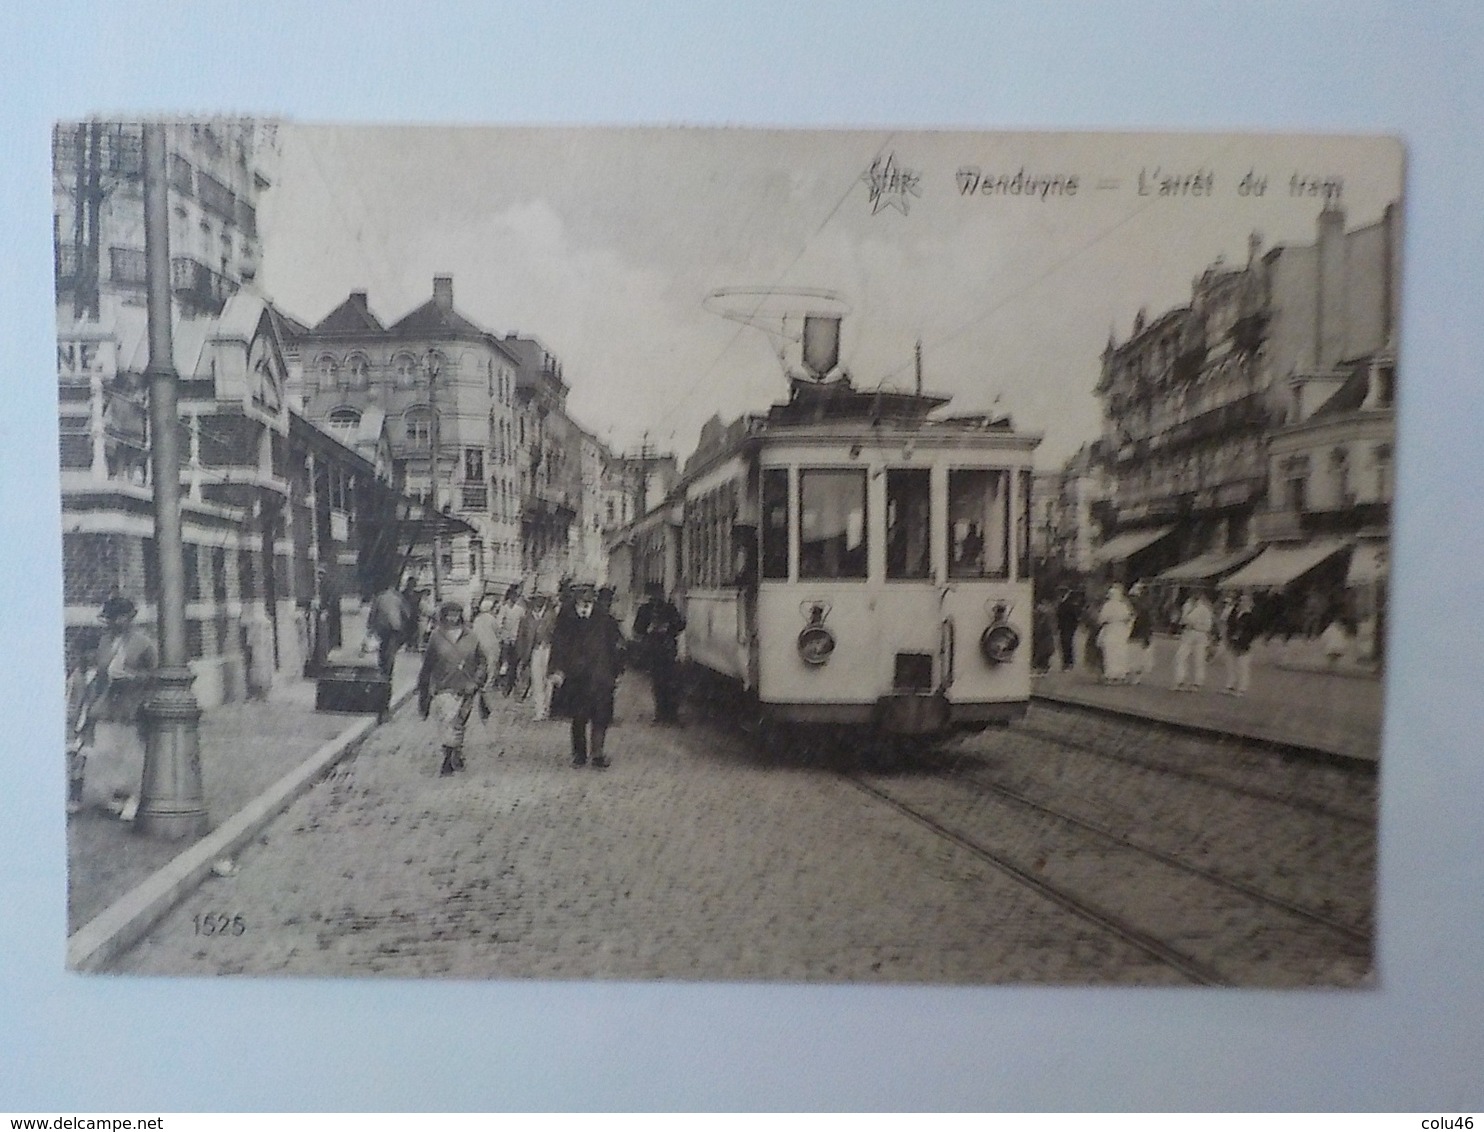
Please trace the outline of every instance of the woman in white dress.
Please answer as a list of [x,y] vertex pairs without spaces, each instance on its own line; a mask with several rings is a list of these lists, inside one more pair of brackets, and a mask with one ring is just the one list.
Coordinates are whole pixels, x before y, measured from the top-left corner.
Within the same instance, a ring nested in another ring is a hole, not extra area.
[[1103,676],[1107,682],[1123,683],[1129,678],[1129,639],[1134,614],[1121,585],[1113,584],[1098,614],[1099,630],[1099,643],[1104,657]]

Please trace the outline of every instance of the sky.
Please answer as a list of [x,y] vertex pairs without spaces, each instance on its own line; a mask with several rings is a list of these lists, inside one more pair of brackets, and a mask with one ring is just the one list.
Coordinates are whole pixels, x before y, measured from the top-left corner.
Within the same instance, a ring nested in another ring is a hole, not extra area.
[[[925,389],[952,395],[954,411],[1007,410],[1021,429],[1044,434],[1037,464],[1054,468],[1099,431],[1099,406],[1092,392],[1109,333],[1123,341],[1141,307],[1152,316],[1189,300],[1191,281],[1212,261],[1242,262],[1253,231],[1272,244],[1312,242],[1321,199],[1306,184],[1338,178],[1349,226],[1373,222],[1402,191],[1402,147],[1386,137],[759,130],[686,128],[554,129],[294,125],[281,129],[274,185],[260,201],[264,292],[295,317],[314,324],[355,290],[367,290],[372,310],[388,324],[429,299],[433,275],[452,275],[457,310],[494,332],[536,335],[563,361],[573,416],[619,450],[647,442],[685,455],[707,417],[763,409],[787,391],[770,333],[717,315],[706,297],[720,288],[817,289],[838,294],[843,311],[842,357],[857,387],[912,387],[915,342],[922,341]],[[809,302],[776,296],[761,313],[803,311]]]

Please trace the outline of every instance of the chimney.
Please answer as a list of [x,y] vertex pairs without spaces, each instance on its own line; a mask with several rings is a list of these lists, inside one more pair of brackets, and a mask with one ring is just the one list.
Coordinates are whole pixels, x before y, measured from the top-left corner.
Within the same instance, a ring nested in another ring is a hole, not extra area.
[[368,307],[368,293],[365,291],[353,291],[349,293],[349,298],[353,303],[362,308]]
[[1316,250],[1315,355],[1315,370],[1322,371],[1332,370],[1346,354],[1345,283],[1345,215],[1343,210],[1326,205],[1319,215]]
[[451,311],[453,307],[453,280],[451,276],[441,275],[433,277],[433,300],[440,311],[447,312]]

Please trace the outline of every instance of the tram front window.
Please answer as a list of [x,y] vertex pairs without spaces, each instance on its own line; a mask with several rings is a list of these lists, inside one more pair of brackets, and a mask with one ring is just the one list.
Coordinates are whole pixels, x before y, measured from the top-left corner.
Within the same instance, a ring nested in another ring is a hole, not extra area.
[[799,577],[803,579],[864,579],[867,575],[866,472],[852,469],[802,469],[799,474],[799,514],[800,518]]
[[761,573],[765,580],[786,580],[789,576],[789,529],[788,484],[789,474],[787,468],[765,468],[762,474],[762,554]]
[[949,575],[955,578],[1007,578],[1009,573],[1009,541],[1010,477],[1006,470],[962,469],[950,471],[948,483],[949,529]]
[[888,579],[899,580],[927,579],[931,574],[931,505],[930,474],[927,469],[889,469],[886,474],[886,575]]

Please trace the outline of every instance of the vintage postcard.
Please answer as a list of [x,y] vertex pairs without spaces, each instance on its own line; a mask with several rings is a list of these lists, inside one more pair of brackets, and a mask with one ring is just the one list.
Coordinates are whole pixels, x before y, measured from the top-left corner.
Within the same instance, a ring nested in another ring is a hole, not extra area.
[[1368,987],[1374,980],[1378,792],[1394,461],[1404,154],[1388,137],[759,130],[375,127],[228,119],[57,123],[53,191],[67,699],[68,967],[117,973],[902,983]]

